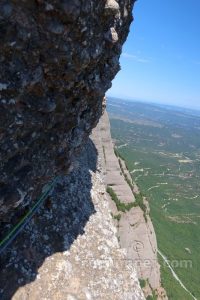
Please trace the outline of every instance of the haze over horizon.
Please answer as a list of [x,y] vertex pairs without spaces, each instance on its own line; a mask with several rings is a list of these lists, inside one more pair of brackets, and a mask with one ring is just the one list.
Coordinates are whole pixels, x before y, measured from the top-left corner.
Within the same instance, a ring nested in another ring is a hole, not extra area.
[[148,0],[140,0],[135,3],[134,12],[134,19],[129,36],[124,46],[120,61],[122,69],[114,80],[112,88],[108,91],[107,95],[120,98],[146,101],[156,103],[172,105],[200,109],[200,22],[199,16],[200,4],[199,0],[193,0],[189,3],[185,0],[171,0],[163,2],[158,0],[146,1]]

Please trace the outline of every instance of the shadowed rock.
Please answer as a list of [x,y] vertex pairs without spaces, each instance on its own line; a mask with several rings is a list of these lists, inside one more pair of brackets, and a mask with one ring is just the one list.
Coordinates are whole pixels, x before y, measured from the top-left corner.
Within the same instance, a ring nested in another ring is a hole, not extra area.
[[0,4],[0,153],[0,215],[2,232],[5,224],[15,223],[41,192],[42,186],[58,174],[67,173],[75,155],[79,152],[102,113],[104,93],[111,87],[111,82],[119,68],[119,58],[123,44],[127,36],[132,18],[132,12],[133,0],[108,1],[91,0],[68,0],[56,1],[32,0],[28,1],[16,0],[2,0]]
[[39,299],[58,300],[64,299],[68,300],[77,299],[83,300],[87,299],[110,300],[144,300],[136,274],[133,261],[127,259],[124,250],[119,248],[116,232],[109,209],[104,184],[102,180],[101,168],[97,161],[97,152],[91,140],[82,153],[78,163],[71,173],[60,180],[50,198],[21,235],[17,238],[15,242],[7,251],[1,259],[0,292],[0,299],[5,300],[11,299],[16,300],[35,300]]
[[[69,174],[60,178],[49,198],[45,202],[24,229],[7,249],[3,253],[0,258],[1,273],[0,278],[0,299],[5,300],[12,299],[18,288],[36,280],[39,268],[41,267],[47,257],[51,257],[56,253],[63,252],[69,250],[72,245],[79,235],[83,235],[87,223],[91,215],[95,213],[95,209],[91,199],[90,193],[92,188],[91,171],[96,172],[97,157],[96,150],[92,142],[90,142],[82,153],[79,161],[77,161],[73,171]],[[26,299],[32,299],[27,294]]]

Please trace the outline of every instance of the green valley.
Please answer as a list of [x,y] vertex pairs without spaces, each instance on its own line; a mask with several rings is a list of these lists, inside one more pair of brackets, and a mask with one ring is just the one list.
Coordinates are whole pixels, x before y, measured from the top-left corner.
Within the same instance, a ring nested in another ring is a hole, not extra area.
[[161,265],[161,271],[162,283],[167,292],[169,299],[180,300],[200,299],[200,287],[199,283],[200,271],[200,174],[200,112],[168,106],[166,106],[121,100],[122,99],[109,98],[107,109],[110,117],[112,138],[114,140],[117,151],[125,160],[130,173],[133,179],[137,184],[142,192],[147,198],[149,202],[151,211],[150,213],[156,233],[159,250],[166,256],[168,261],[179,278],[192,295],[186,292],[174,277],[169,268],[159,255],[159,261]]

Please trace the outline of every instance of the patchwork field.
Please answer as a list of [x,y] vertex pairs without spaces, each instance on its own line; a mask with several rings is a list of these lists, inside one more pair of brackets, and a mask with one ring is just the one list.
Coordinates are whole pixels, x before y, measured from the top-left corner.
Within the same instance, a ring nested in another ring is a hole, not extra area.
[[169,299],[179,300],[200,299],[200,287],[199,283],[200,273],[200,112],[166,106],[145,104],[138,102],[131,102],[112,98],[108,98],[108,111],[111,123],[111,132],[118,151],[125,160],[133,179],[139,186],[141,190],[147,197],[149,201],[151,210],[151,216],[155,229],[157,237],[159,250],[165,256],[182,283],[192,294],[187,293],[179,282],[175,279],[169,268],[160,255],[159,258],[162,268],[162,283],[168,294]]

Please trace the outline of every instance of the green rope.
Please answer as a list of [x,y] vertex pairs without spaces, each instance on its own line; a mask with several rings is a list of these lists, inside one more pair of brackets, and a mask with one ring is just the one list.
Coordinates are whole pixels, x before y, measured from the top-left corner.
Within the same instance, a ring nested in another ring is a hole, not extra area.
[[58,178],[58,175],[53,181],[47,188],[46,190],[42,195],[36,202],[34,205],[28,212],[19,222],[6,236],[3,240],[0,241],[0,255],[8,246],[18,235],[24,228],[25,226],[30,220],[44,201],[48,196],[50,192],[54,186]]

